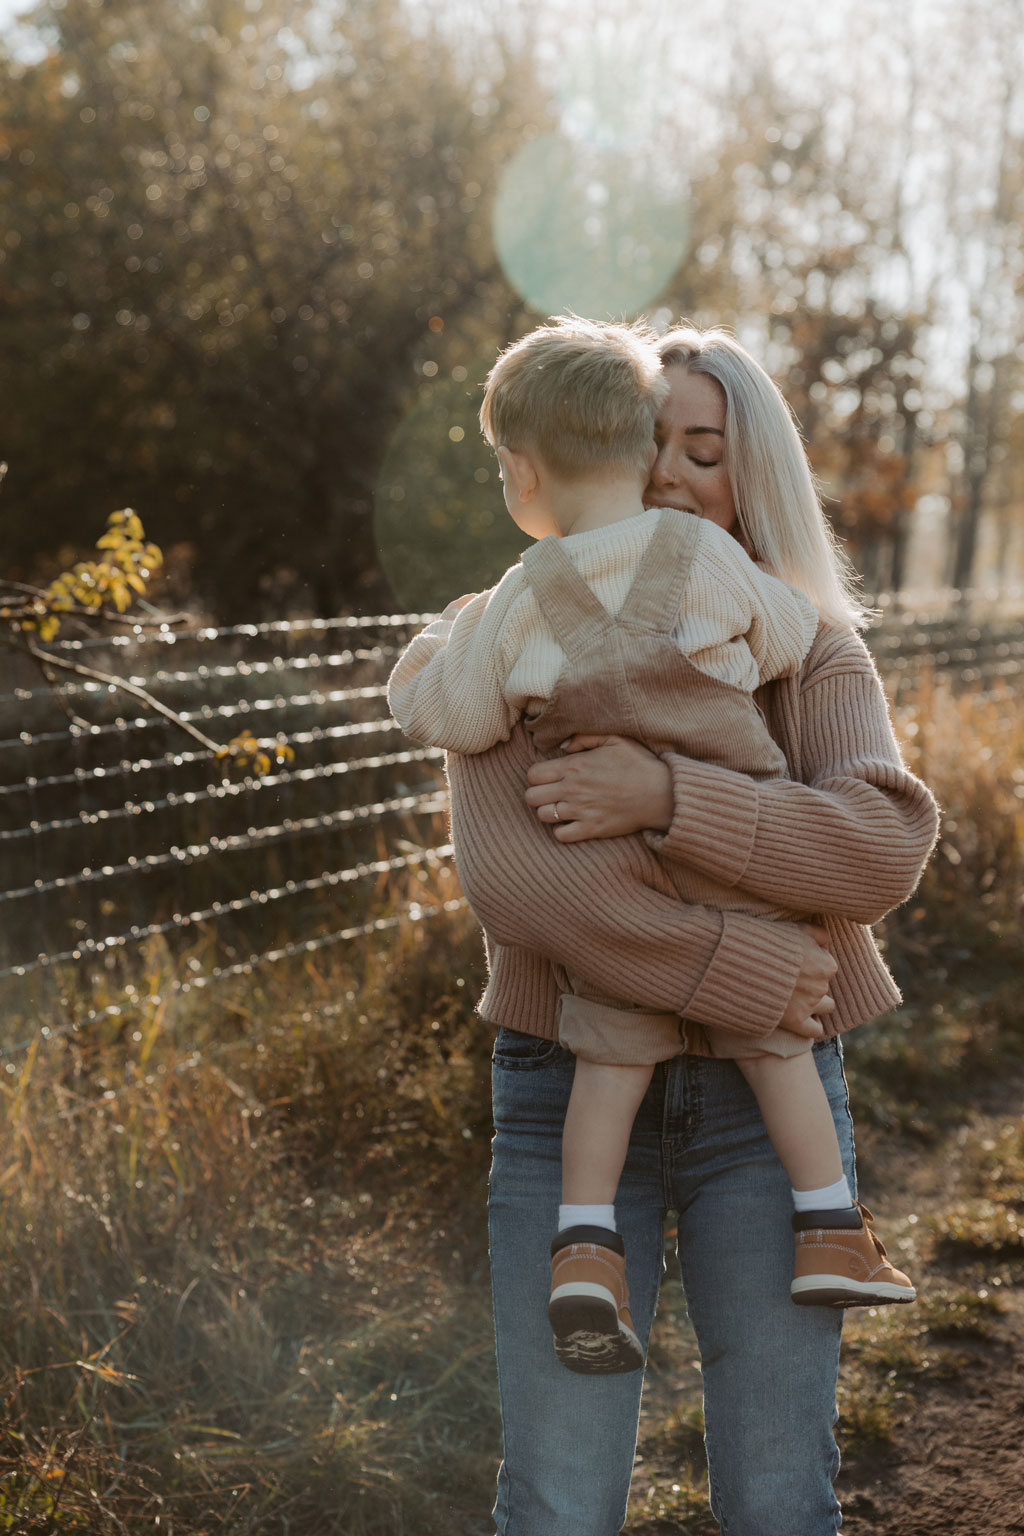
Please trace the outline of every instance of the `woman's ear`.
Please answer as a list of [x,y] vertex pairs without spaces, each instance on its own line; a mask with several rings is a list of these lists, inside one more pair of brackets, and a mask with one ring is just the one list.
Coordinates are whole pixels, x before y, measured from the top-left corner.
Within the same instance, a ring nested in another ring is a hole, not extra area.
[[500,446],[496,450],[503,480],[516,494],[521,503],[527,503],[532,500],[538,488],[539,478],[535,464],[530,455]]

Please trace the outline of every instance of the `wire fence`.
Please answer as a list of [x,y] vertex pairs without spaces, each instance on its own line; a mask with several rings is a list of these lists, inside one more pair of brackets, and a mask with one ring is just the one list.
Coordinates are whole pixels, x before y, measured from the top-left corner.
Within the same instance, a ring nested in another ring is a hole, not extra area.
[[[417,902],[413,885],[421,872],[451,868],[441,752],[406,741],[386,710],[385,681],[395,655],[430,615],[406,614],[118,633],[57,642],[53,651],[130,679],[220,740],[247,729],[257,736],[284,735],[295,751],[294,763],[264,777],[224,776],[212,750],[197,747],[164,718],[104,684],[78,678],[48,689],[33,671],[12,669],[0,695],[0,996],[12,1017],[32,1017],[44,982],[54,997],[72,989],[67,977],[90,967],[111,970],[157,938],[177,951],[207,936],[216,958],[175,985],[183,992],[459,907],[462,899]],[[899,703],[926,667],[948,676],[951,686],[982,692],[1017,688],[1024,663],[1024,620],[983,601],[960,601],[904,613],[890,603],[868,639],[891,693]],[[104,1011],[87,1008],[47,1038],[94,1023]],[[0,1057],[23,1050],[32,1033],[0,1047]],[[400,905],[380,914],[381,899]]]
[[[415,902],[417,873],[451,867],[441,752],[406,741],[386,710],[386,676],[396,654],[427,617],[411,614],[117,633],[56,642],[51,651],[127,679],[221,742],[240,733],[288,738],[294,761],[261,778],[232,770],[142,702],[95,680],[72,678],[49,689],[27,662],[9,669],[0,692],[0,994],[8,1019],[42,1015],[44,998],[88,996],[88,976],[125,966],[154,939],[168,944],[174,954],[206,937],[212,960],[174,985],[182,993],[451,909],[452,901]],[[85,1008],[56,1035],[94,1023],[103,1010]],[[27,1041],[13,1040],[0,1051],[18,1053]]]

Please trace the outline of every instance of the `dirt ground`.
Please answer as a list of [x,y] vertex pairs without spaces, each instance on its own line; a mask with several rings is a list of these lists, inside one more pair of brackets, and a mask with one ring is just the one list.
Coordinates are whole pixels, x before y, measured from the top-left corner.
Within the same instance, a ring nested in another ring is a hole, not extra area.
[[994,1339],[958,1345],[956,1353],[963,1357],[962,1368],[949,1380],[924,1379],[916,1391],[913,1410],[890,1444],[880,1453],[847,1456],[839,1489],[844,1511],[843,1536],[986,1536],[1016,1536],[1024,1531],[1024,1291],[1018,1288],[1003,1297],[1006,1310]]
[[[837,1489],[843,1508],[843,1536],[1024,1536],[1024,1264],[1004,1261],[989,1267],[998,1276],[999,1313],[991,1318],[988,1337],[927,1338],[928,1368],[907,1376],[894,1428],[877,1439],[840,1434],[844,1458]],[[883,1137],[858,1136],[859,1161],[873,1186],[887,1189],[883,1228],[887,1237],[911,1230],[892,1218],[894,1213],[916,1211],[922,1223],[978,1192],[970,1158],[962,1149],[1019,1122],[1024,1083],[1005,1081],[993,1090],[988,1104],[979,1106],[961,1135],[893,1161],[891,1144]],[[715,1536],[719,1529],[703,1502],[692,1499],[676,1510],[642,1509],[645,1472],[651,1472],[664,1489],[679,1477],[678,1464],[657,1445],[634,1477],[629,1536]],[[912,1268],[921,1290],[988,1285],[985,1266],[915,1259]],[[676,1354],[665,1374],[664,1385],[650,1382],[654,1412],[686,1381],[686,1368],[696,1364],[695,1346],[689,1361]],[[688,1450],[693,1463],[701,1458],[698,1428]],[[850,1355],[856,1354],[856,1328],[850,1328]]]
[[[1024,1268],[1019,1261],[995,1266],[1003,1278],[999,1291],[1002,1309],[989,1339],[963,1339],[940,1344],[935,1352],[941,1368],[924,1374],[914,1384],[910,1409],[891,1441],[876,1450],[854,1450],[845,1457],[839,1488],[848,1536],[1005,1536],[1024,1534]],[[992,1142],[1001,1129],[1019,1123],[1024,1084],[1016,1073],[991,1087],[960,1134],[946,1142],[940,1156],[925,1151],[902,1162],[902,1180],[885,1159],[891,1208],[936,1213],[977,1192],[976,1174],[964,1147]],[[943,1277],[970,1283],[971,1266]],[[868,1135],[862,1161],[872,1164],[874,1149]],[[927,1265],[921,1277],[926,1288],[929,1278]]]
[[[1024,1287],[1003,1294],[1004,1311],[990,1340],[960,1341],[944,1350],[950,1371],[926,1375],[914,1386],[913,1399],[894,1435],[884,1443],[846,1450],[837,1490],[843,1507],[843,1536],[1024,1536]],[[644,1519],[635,1506],[626,1530],[633,1536],[715,1536],[719,1528],[706,1510],[668,1519]],[[659,1471],[667,1483],[673,1472],[667,1462]],[[634,1477],[634,1498],[640,1479]]]

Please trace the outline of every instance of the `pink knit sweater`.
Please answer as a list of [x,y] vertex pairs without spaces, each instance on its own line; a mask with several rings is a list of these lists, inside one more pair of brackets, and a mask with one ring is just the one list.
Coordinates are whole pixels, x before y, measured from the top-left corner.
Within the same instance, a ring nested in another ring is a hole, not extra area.
[[823,1021],[831,1034],[844,1031],[899,1003],[900,995],[868,928],[911,894],[936,838],[938,815],[933,796],[902,764],[880,682],[866,647],[853,632],[821,626],[798,675],[768,684],[754,695],[786,756],[791,778],[759,782],[716,765],[671,756],[676,812],[668,833],[559,844],[522,799],[534,747],[523,726],[486,754],[448,757],[456,862],[464,890],[485,931],[491,978],[479,1009],[486,1021],[557,1039],[557,988],[551,963],[560,963],[600,994],[627,1005],[675,1012],[706,1027],[725,1027],[757,1038],[778,1026],[800,972],[801,948],[791,923],[679,903],[660,863],[674,859],[774,904],[809,913],[824,924],[839,968],[830,988],[837,1010]]

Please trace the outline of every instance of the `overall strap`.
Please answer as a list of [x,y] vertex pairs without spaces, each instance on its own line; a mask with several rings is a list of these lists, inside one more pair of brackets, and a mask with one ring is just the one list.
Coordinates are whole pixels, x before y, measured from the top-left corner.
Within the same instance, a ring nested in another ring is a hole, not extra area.
[[543,616],[565,653],[612,626],[614,622],[561,546],[557,535],[549,535],[525,551],[522,557],[523,569]]
[[670,508],[664,509],[637,572],[619,617],[620,622],[631,622],[654,628],[671,628],[679,612],[693,561],[702,538],[701,520],[695,514],[678,512]]

